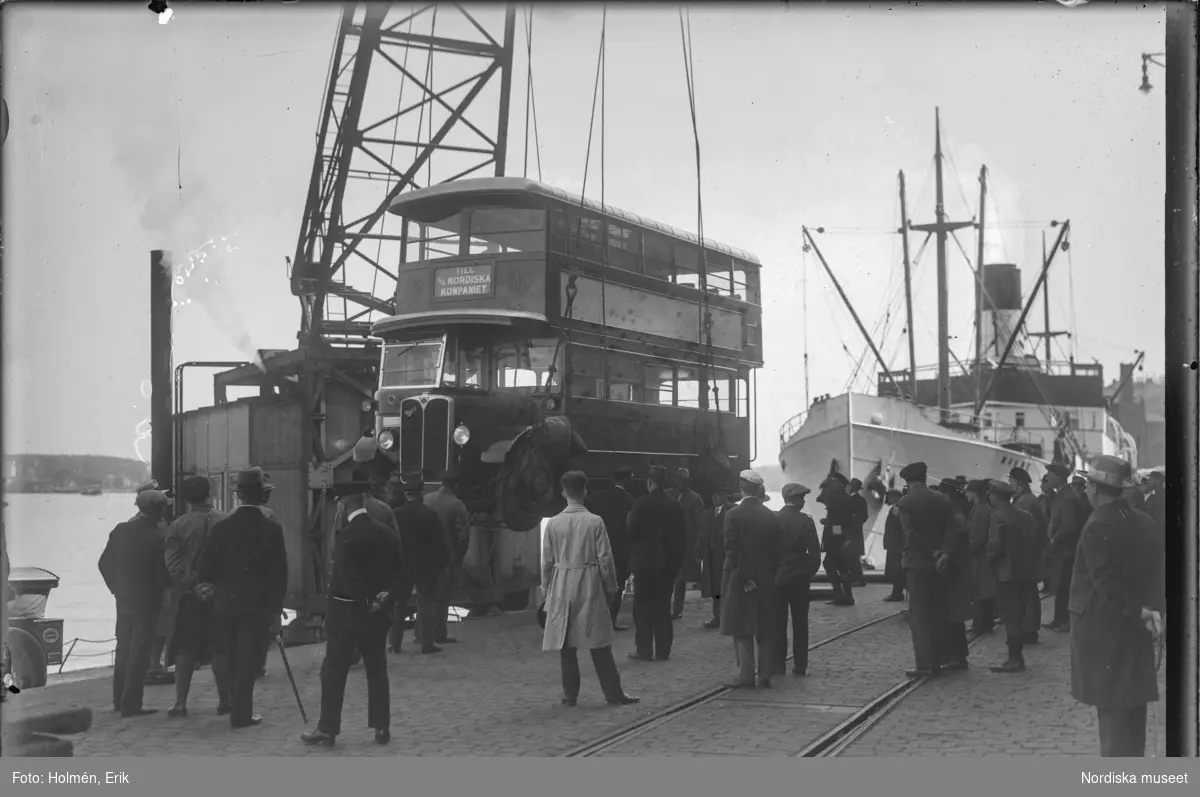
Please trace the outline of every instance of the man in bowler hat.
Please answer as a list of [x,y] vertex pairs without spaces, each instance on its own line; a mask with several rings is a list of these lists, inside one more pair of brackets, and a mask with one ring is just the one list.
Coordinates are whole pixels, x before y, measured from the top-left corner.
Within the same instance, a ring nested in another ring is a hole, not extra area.
[[230,722],[233,729],[261,724],[261,717],[253,714],[253,692],[262,649],[273,619],[281,615],[287,587],[288,565],[282,525],[264,512],[274,486],[260,467],[251,467],[238,473],[235,487],[240,503],[238,509],[212,527],[200,564],[198,594],[213,600],[228,664],[230,695]]
[[391,529],[370,517],[364,503],[370,486],[369,481],[356,481],[336,487],[348,512],[346,525],[338,532],[334,546],[334,566],[327,590],[328,606],[325,619],[326,655],[321,672],[321,715],[315,730],[301,735],[305,744],[333,746],[340,732],[344,695],[352,657],[357,650],[361,655],[367,679],[368,727],[373,728],[377,744],[390,742],[390,700],[385,646],[388,631],[390,602],[403,591],[403,572],[399,538]]

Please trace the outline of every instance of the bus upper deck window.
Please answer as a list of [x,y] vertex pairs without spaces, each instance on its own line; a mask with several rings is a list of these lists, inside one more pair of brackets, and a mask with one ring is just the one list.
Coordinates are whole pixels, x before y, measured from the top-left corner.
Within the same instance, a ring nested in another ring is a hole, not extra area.
[[546,211],[541,209],[512,207],[487,207],[471,209],[469,254],[496,254],[512,252],[541,252],[546,250]]

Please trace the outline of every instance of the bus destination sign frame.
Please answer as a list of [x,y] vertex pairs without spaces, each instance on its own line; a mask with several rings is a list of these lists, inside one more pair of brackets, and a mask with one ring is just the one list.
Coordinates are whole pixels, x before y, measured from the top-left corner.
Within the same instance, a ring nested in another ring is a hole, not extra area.
[[433,301],[453,301],[495,298],[495,260],[483,260],[441,267],[434,270],[433,289]]

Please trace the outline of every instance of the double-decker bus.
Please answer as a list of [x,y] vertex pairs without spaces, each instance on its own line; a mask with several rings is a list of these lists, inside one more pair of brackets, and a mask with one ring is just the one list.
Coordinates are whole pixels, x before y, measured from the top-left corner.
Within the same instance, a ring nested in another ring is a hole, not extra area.
[[616,467],[631,467],[639,477],[653,464],[690,469],[694,487],[707,501],[713,489],[732,489],[737,472],[753,460],[754,373],[762,364],[760,262],[752,254],[523,178],[482,178],[456,181],[404,193],[389,210],[403,219],[402,257],[396,290],[396,314],[375,322],[371,334],[383,341],[380,380],[375,399],[377,444],[400,473],[422,471],[429,480],[450,467],[459,471],[459,492],[478,526],[526,533],[562,507],[557,477],[573,467],[602,483]]

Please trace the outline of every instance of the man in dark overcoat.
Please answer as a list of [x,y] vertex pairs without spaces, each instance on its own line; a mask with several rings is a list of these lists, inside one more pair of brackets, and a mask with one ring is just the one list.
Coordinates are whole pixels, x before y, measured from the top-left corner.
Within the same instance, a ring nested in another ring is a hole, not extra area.
[[622,606],[625,588],[630,573],[629,565],[628,519],[635,500],[631,492],[634,471],[628,468],[618,468],[612,472],[612,486],[588,493],[584,508],[603,519],[609,540],[617,576],[616,590],[610,607],[614,631],[628,630],[616,622]]
[[811,579],[821,564],[820,542],[813,519],[803,511],[806,495],[811,492],[807,486],[791,482],[782,488],[782,496],[785,504],[777,513],[781,528],[781,537],[779,561],[775,579],[776,593],[776,622],[771,651],[774,658],[774,674],[783,675],[786,671],[787,632],[789,611],[791,615],[793,662],[793,674],[806,676],[808,663],[810,590]]
[[869,516],[868,504],[862,493],[864,487],[860,479],[851,478],[847,488],[848,523],[846,531],[848,548],[846,562],[851,585],[857,587],[866,587],[862,566],[862,558],[865,554],[865,545],[864,528]]
[[[1015,467],[1010,470],[1009,482],[1015,492],[1011,505],[1030,514],[1035,526],[1035,546],[1037,551],[1039,567],[1037,580],[1043,582],[1052,590],[1057,587],[1058,581],[1048,547],[1049,540],[1048,531],[1050,513],[1044,511],[1042,501],[1031,492],[1031,476],[1023,468]],[[1024,612],[1026,637],[1025,644],[1030,645],[1038,644],[1042,618],[1041,602],[1039,592],[1036,587],[1024,597],[1026,602]],[[1056,478],[1048,482],[1055,485],[1056,490],[1066,482]],[[1065,471],[1061,465],[1050,465],[1047,470],[1053,473],[1056,468]]]
[[834,471],[820,486],[821,491],[816,501],[825,504],[826,508],[821,536],[824,569],[833,590],[834,597],[829,603],[836,606],[854,606],[851,571],[849,560],[855,555],[853,546],[847,538],[847,528],[853,521],[848,492],[848,483],[843,475]]
[[[1152,517],[1165,532],[1166,512],[1166,501],[1165,474],[1160,471],[1152,471],[1147,480],[1149,492],[1147,496],[1144,511]],[[1085,481],[1080,477],[1081,484]]]
[[1046,552],[1054,566],[1054,614],[1051,622],[1044,625],[1047,629],[1059,632],[1069,632],[1069,600],[1076,548],[1088,514],[1074,489],[1066,481],[1070,474],[1062,465],[1053,464],[1048,469],[1056,482],[1054,497],[1052,501],[1048,532],[1048,546]]
[[1024,617],[1027,611],[1029,591],[1036,593],[1037,565],[1038,561],[1036,544],[1034,538],[1036,531],[1033,518],[1026,512],[1011,504],[1015,491],[1009,482],[991,481],[990,488],[991,511],[987,547],[988,560],[997,579],[997,602],[1001,619],[1005,627],[1008,655],[1006,661],[990,670],[999,673],[1016,673],[1026,671],[1023,649],[1028,640]]
[[[444,649],[435,643],[436,627],[436,597],[438,581],[451,562],[438,513],[423,503],[424,481],[420,471],[401,475],[405,502],[394,510],[394,517],[399,533],[405,568],[405,586],[397,596],[400,605],[407,605],[414,588],[417,595],[418,608],[415,635],[421,646],[421,654],[438,654]],[[392,648],[398,651],[402,646],[403,626],[392,629]]]
[[365,501],[370,485],[368,480],[335,486],[347,511],[346,525],[338,530],[334,543],[332,576],[327,587],[327,608],[324,625],[327,652],[321,669],[321,713],[316,729],[301,736],[306,744],[332,746],[340,732],[346,682],[354,653],[360,653],[367,680],[368,727],[372,728],[378,745],[390,742],[390,706],[386,651],[390,603],[403,589],[404,579],[399,538],[393,530],[373,519],[366,508]]
[[1132,509],[1120,494],[1132,482],[1130,463],[1104,454],[1093,461],[1087,473],[1089,499],[1095,508],[1082,531],[1075,561],[1070,598],[1072,696],[1079,702],[1096,707],[1102,757],[1144,757],[1148,703],[1158,700],[1155,642],[1164,629],[1165,593],[1165,538],[1162,530],[1149,515]]
[[942,634],[944,620],[942,586],[937,571],[937,560],[944,555],[945,536],[950,517],[951,508],[945,496],[930,490],[926,482],[928,470],[924,462],[908,464],[900,473],[900,478],[905,481],[909,491],[899,502],[900,515],[905,541],[902,557],[909,595],[909,622],[913,643],[915,667],[908,672],[909,677],[933,676],[938,672],[941,658]]
[[646,483],[647,495],[637,498],[629,515],[627,530],[629,545],[629,567],[634,576],[634,594],[635,650],[629,654],[629,659],[645,661],[669,659],[673,643],[673,628],[671,614],[671,602],[675,581],[683,562],[686,543],[686,522],[683,507],[667,495],[667,470],[661,466],[651,466]]
[[942,554],[935,563],[941,583],[940,589],[943,596],[943,626],[942,630],[941,669],[948,671],[962,671],[968,669],[969,652],[966,633],[966,622],[973,618],[976,592],[971,566],[969,533],[967,527],[967,515],[969,504],[957,480],[944,478],[939,486],[940,492],[948,498],[951,509]]
[[171,583],[164,556],[164,537],[159,527],[169,504],[165,492],[149,489],[136,494],[138,514],[130,520],[119,524],[113,529],[98,562],[98,568],[107,587],[116,600],[117,615],[113,678],[113,708],[126,717],[146,715],[157,711],[143,707],[145,676],[151,662],[151,652],[166,590]]
[[893,488],[887,490],[885,497],[887,509],[883,545],[886,553],[885,580],[892,585],[891,593],[882,600],[892,602],[900,602],[904,600],[906,583],[902,561],[902,553],[904,542],[903,529],[900,521],[898,504],[902,496],[901,491]]
[[975,635],[991,634],[994,630],[996,617],[996,578],[987,556],[987,543],[990,524],[991,509],[988,496],[989,490],[989,480],[968,480],[966,493],[972,504],[967,522],[972,574],[976,585],[976,606],[971,628]]
[[702,627],[708,630],[715,630],[720,628],[720,607],[724,557],[724,524],[728,511],[735,507],[741,498],[741,493],[731,494],[721,490],[714,490],[712,497],[712,508],[707,510],[704,524],[697,547],[697,557],[700,562],[702,571],[701,592],[703,597],[712,598],[712,616]]
[[[731,688],[755,688],[757,679],[757,688],[769,688],[775,661],[771,651],[773,638],[776,633],[776,578],[779,562],[782,531],[780,519],[763,505],[758,496],[763,485],[763,478],[753,470],[746,470],[739,475],[739,486],[743,496],[741,504],[727,513],[725,527],[726,548],[722,589],[721,634],[733,637],[739,670],[738,678],[725,685]],[[754,647],[757,641],[758,651],[757,673]]]
[[228,663],[230,699],[230,724],[235,729],[261,724],[261,718],[253,713],[253,692],[265,635],[269,633],[272,619],[281,615],[288,582],[288,565],[283,529],[277,521],[263,512],[274,486],[259,466],[238,472],[235,488],[241,503],[238,509],[212,527],[201,559],[198,592],[202,597],[211,597]]
[[458,590],[462,563],[469,548],[470,534],[470,517],[466,506],[455,493],[458,482],[458,472],[454,469],[449,469],[441,475],[439,489],[426,494],[422,502],[437,513],[443,532],[449,563],[440,576],[436,589],[434,617],[434,643],[438,645],[456,643],[456,639],[448,635],[448,618],[450,603],[456,596]]
[[699,580],[698,563],[691,554],[695,550],[704,521],[705,506],[703,498],[691,488],[692,482],[689,469],[679,468],[674,475],[674,487],[666,493],[679,503],[684,513],[686,532],[685,550],[687,554],[674,583],[671,615],[674,620],[682,619],[687,583]]

